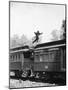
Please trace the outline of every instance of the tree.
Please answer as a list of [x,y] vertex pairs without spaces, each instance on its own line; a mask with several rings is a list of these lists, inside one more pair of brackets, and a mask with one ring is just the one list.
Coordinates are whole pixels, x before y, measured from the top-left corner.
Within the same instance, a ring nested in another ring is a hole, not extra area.
[[60,39],[62,39],[66,40],[66,20],[63,20],[62,23],[60,33]]
[[66,39],[66,20],[63,20],[62,25],[62,27],[61,27],[63,31],[63,39]]
[[31,40],[30,40],[24,35],[22,35],[20,39],[20,43],[22,47],[22,45],[27,45],[31,46],[32,43]]
[[63,20],[62,23],[61,27],[58,33],[58,30],[53,30],[51,34],[52,34],[52,40],[51,38],[52,41],[61,40],[63,39],[66,40],[66,20]]
[[59,40],[58,31],[57,30],[53,30],[51,33],[52,37],[51,39],[52,41],[56,41]]
[[10,37],[10,48],[11,48],[19,46],[19,39],[18,35],[14,35],[11,39]]
[[29,39],[24,35],[22,35],[19,39],[18,35],[14,35],[11,39],[10,37],[10,48],[23,46],[25,45],[32,46],[32,44],[31,40],[27,40]]

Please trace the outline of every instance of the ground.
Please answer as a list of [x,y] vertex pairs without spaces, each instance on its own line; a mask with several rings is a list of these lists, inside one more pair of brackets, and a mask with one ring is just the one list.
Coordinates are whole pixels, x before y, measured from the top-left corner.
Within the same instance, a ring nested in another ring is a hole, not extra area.
[[29,87],[33,87],[46,86],[56,86],[56,84],[54,82],[53,84],[47,83],[38,82],[30,81],[29,80],[23,81],[23,79],[20,83],[20,80],[10,79],[10,88],[20,88]]

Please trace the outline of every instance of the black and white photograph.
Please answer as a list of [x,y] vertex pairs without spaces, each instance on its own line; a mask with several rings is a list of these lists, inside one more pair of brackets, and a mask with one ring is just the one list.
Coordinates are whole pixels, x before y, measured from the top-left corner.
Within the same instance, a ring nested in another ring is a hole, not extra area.
[[49,87],[62,86],[66,86],[66,4],[48,3],[33,2],[17,1],[9,1],[9,39],[9,88],[12,89],[28,88],[43,87]]

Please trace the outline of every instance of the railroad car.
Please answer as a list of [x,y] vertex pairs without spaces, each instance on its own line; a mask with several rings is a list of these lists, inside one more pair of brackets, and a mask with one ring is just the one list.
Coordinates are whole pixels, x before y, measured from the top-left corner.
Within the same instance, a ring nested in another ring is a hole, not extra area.
[[26,77],[31,77],[43,79],[45,78],[47,80],[52,79],[56,80],[54,79],[60,79],[60,77],[63,81],[66,80],[66,41],[64,40],[59,40],[57,41],[51,42],[39,44],[32,48],[33,49],[29,48],[29,46],[18,47],[10,49],[10,64],[9,66],[10,72],[14,72],[15,74],[15,76],[19,77],[23,76],[22,77],[28,78]]
[[[10,58],[9,63],[10,63],[9,67],[10,71],[9,69],[10,73],[10,77],[13,72],[16,77],[22,77],[20,76],[24,77],[27,77],[29,73],[30,69],[31,70],[33,63],[33,58],[31,54],[33,54],[31,52],[33,51],[31,50],[30,50],[28,46],[24,46],[22,47],[18,47],[10,49]],[[30,71],[30,73],[31,73],[31,72]]]
[[45,43],[40,44],[35,47],[34,52],[34,70],[35,76],[39,77],[40,78],[44,78],[44,76],[47,80],[51,78],[55,78],[53,79],[58,78],[56,79],[63,78],[61,79],[66,80],[66,44],[65,40],[59,40],[57,41]]

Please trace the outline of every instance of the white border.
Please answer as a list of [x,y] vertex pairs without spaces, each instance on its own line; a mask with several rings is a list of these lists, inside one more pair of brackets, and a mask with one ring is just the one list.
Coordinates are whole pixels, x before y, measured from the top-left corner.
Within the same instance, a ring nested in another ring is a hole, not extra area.
[[[9,60],[8,58],[9,56],[8,52],[9,53],[8,47],[9,49],[9,37],[8,39],[9,35],[9,12],[8,14],[9,9],[9,5],[8,0],[0,0],[0,43],[1,41],[0,46],[0,90],[7,90],[9,86],[8,87],[8,83],[9,79],[8,81],[9,77],[8,79],[9,75],[8,77],[9,71],[8,73],[9,67],[8,69],[9,66],[9,62],[8,64]],[[62,4],[60,3],[64,4],[67,4],[68,6],[68,0],[23,0],[23,1],[38,2],[49,3],[55,3]],[[60,86],[56,87],[46,87],[32,88],[27,88],[30,90],[30,89],[33,90],[33,89],[38,90],[42,90],[40,89],[46,90],[44,89],[51,90],[58,90],[59,89],[64,90],[68,88],[68,83],[67,86],[62,86],[58,87]],[[20,1],[22,1],[22,0],[17,0]],[[16,0],[14,0],[16,1],[18,1]],[[67,33],[68,35],[68,32]],[[68,71],[68,68],[67,69]]]

